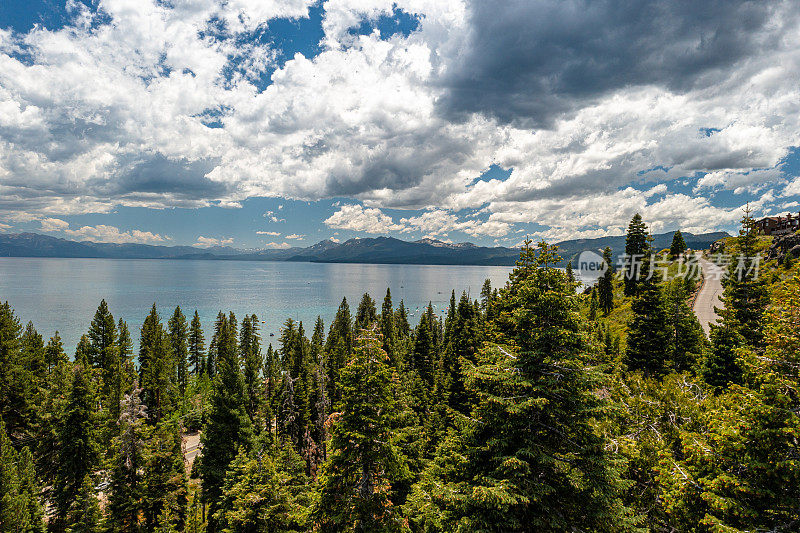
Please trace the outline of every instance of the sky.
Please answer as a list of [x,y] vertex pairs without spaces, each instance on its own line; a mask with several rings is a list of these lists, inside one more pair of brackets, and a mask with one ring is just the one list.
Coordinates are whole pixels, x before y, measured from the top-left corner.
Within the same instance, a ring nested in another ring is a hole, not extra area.
[[321,240],[386,235],[408,240],[430,237],[446,241],[515,246],[526,236],[551,241],[622,234],[634,213],[641,213],[653,232],[735,230],[747,204],[757,216],[800,211],[800,5],[797,1],[679,0],[166,0],[3,0],[0,4],[0,232],[32,231],[72,240],[250,248],[306,247]]

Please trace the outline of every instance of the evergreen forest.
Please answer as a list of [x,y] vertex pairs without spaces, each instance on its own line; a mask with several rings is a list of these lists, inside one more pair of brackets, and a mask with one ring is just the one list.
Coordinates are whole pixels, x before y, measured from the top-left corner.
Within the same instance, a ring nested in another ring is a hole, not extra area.
[[[485,284],[478,300],[453,292],[443,320],[429,307],[416,321],[392,294],[364,295],[359,302],[342,301],[330,323],[303,324],[287,319],[273,345],[261,338],[259,317],[220,311],[213,324],[202,324],[195,310],[152,308],[143,324],[126,324],[102,301],[74,353],[66,354],[57,331],[47,339],[5,302],[0,309],[0,531],[72,533],[397,532],[727,532],[800,530],[800,266],[790,258],[752,263],[770,244],[746,214],[738,236],[720,242],[726,253],[746,258],[729,264],[718,322],[707,337],[692,310],[693,298],[703,283],[702,274],[676,276],[690,255],[679,232],[668,250],[651,250],[647,223],[637,214],[628,228],[626,253],[644,257],[639,277],[620,276],[609,248],[602,254],[607,268],[594,286],[583,290],[555,246],[527,241],[505,286]],[[140,331],[138,347],[132,342],[133,327]]]

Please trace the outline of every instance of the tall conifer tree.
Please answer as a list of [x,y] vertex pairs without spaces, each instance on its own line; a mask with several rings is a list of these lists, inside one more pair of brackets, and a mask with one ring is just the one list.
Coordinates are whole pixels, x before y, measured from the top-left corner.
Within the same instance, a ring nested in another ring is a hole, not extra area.
[[623,272],[624,278],[624,294],[627,296],[634,296],[637,292],[642,276],[638,268],[642,263],[646,255],[650,252],[649,248],[647,227],[642,220],[642,217],[637,212],[634,216],[629,224],[626,239],[625,253],[627,261]]
[[209,533],[218,532],[218,525],[214,516],[222,495],[222,488],[227,468],[236,455],[238,446],[248,450],[252,440],[252,426],[246,410],[247,395],[236,348],[236,336],[235,331],[224,314],[220,313],[216,334],[217,350],[217,368],[207,421],[201,439],[203,446],[203,454],[200,459],[199,470],[202,480],[203,499],[209,506],[210,519],[208,525]]
[[[58,439],[58,467],[56,472],[53,496],[55,511],[54,523],[56,531],[63,531],[76,522],[75,512],[84,513],[82,509],[75,510],[73,505],[90,505],[94,497],[92,479],[100,461],[100,453],[97,442],[97,394],[92,382],[87,360],[83,358],[74,366],[70,390],[60,421]],[[92,490],[87,494],[87,487]]]
[[190,325],[188,341],[189,361],[188,361],[192,374],[199,375],[204,372],[205,352],[205,341],[199,316],[196,309]]
[[174,364],[176,368],[176,382],[181,393],[185,393],[188,377],[188,327],[186,319],[179,306],[175,310],[168,323],[169,337]]
[[405,459],[394,443],[392,429],[397,411],[392,373],[386,353],[382,350],[377,328],[363,332],[358,341],[354,356],[341,373],[342,400],[338,406],[335,423],[332,429],[330,456],[324,467],[320,482],[320,495],[312,514],[321,531],[401,531],[403,522],[398,509],[391,504],[392,483],[407,476]]
[[602,276],[598,280],[597,284],[598,294],[598,301],[599,307],[606,316],[614,309],[613,280],[614,273],[613,265],[612,251],[610,247],[606,247],[603,252],[604,271]]

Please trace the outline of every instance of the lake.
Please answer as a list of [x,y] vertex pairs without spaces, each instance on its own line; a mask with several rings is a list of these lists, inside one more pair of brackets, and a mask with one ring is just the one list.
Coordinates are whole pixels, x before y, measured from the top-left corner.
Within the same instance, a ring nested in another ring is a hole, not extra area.
[[502,286],[508,278],[511,267],[345,264],[185,260],[134,260],[43,258],[0,258],[0,301],[8,301],[24,325],[30,320],[46,340],[58,329],[68,354],[72,355],[81,335],[86,332],[100,300],[105,298],[115,319],[123,318],[128,324],[137,350],[139,330],[154,301],[165,324],[177,304],[181,306],[188,320],[198,310],[208,345],[218,311],[233,311],[239,320],[246,314],[257,314],[261,322],[264,345],[276,341],[282,324],[289,317],[302,322],[309,337],[317,315],[324,319],[326,331],[343,297],[347,298],[353,315],[364,291],[371,294],[379,310],[387,287],[391,289],[395,308],[402,299],[412,315],[410,323],[417,325],[422,308],[431,301],[440,317],[448,306],[451,289],[458,295],[464,290],[477,300],[485,279],[490,279],[494,287]]

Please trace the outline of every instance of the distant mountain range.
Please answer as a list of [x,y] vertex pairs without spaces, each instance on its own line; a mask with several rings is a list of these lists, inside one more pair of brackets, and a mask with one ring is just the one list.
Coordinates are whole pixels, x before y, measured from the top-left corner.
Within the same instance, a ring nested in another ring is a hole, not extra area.
[[[513,265],[519,256],[519,250],[515,248],[478,246],[471,243],[448,243],[430,238],[409,242],[389,237],[357,238],[341,243],[325,240],[308,247],[294,247],[282,249],[243,250],[230,247],[215,247],[200,249],[189,246],[163,246],[155,245],[98,243],[87,241],[79,242],[33,233],[0,234],[0,257],[49,257],[72,258],[241,260],[256,261],[279,261],[345,263],[470,265]],[[598,251],[609,245],[617,256],[624,250],[625,236],[570,240],[558,243],[561,257],[574,259],[584,250]],[[698,235],[683,233],[687,246],[693,249],[706,249],[712,243],[729,235],[723,231]],[[656,249],[670,247],[673,232],[653,235],[653,244]]]

